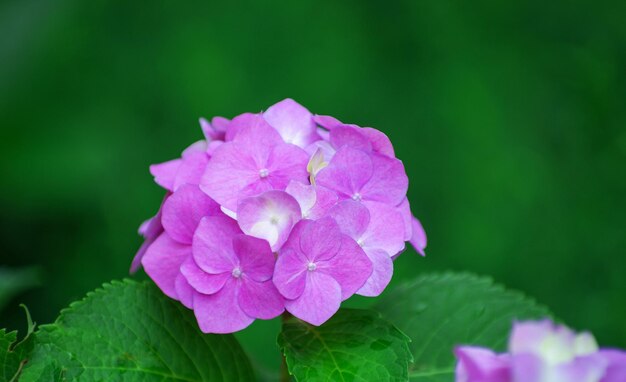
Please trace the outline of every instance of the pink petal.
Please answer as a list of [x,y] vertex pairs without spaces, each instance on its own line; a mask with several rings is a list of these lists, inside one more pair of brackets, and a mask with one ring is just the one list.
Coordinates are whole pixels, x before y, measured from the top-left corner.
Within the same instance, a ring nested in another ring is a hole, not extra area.
[[213,118],[212,117],[211,123],[212,127],[217,131],[222,133],[226,132],[229,126],[231,121],[229,119],[222,117],[218,116]]
[[180,271],[190,286],[197,291],[204,294],[212,294],[217,292],[222,289],[227,280],[232,277],[231,272],[225,272],[217,274],[212,274],[204,272],[196,263],[191,255],[187,260],[184,261],[180,267]]
[[181,265],[191,254],[191,247],[177,242],[170,238],[167,233],[162,233],[147,250],[141,261],[145,271],[163,292],[166,295],[174,299],[178,299],[175,288],[175,282],[176,278],[180,272],[179,270]]
[[262,115],[268,123],[278,131],[284,141],[303,148],[319,138],[316,133],[316,126],[312,118],[312,114],[304,107],[291,99],[286,99],[271,106]]
[[425,256],[424,250],[427,245],[427,237],[423,227],[420,221],[416,218],[412,216],[412,236],[410,240],[411,244],[420,255]]
[[138,231],[140,235],[144,237],[144,241],[138,250],[132,261],[129,272],[132,274],[136,272],[140,268],[142,259],[147,249],[164,230],[161,222],[162,212],[162,208],[165,201],[172,195],[167,191],[155,216],[143,222],[140,226]]
[[401,203],[397,207],[396,205],[396,210],[401,214],[403,219],[405,228],[404,231],[404,241],[409,241],[412,236],[412,216],[409,203],[408,198],[405,197]]
[[306,220],[298,224],[307,223],[303,230],[298,232],[299,236],[301,251],[312,261],[326,260],[335,256],[340,249],[342,236],[340,229],[336,222],[330,216],[316,221]]
[[342,122],[335,118],[331,116],[321,115],[314,115],[313,117],[313,121],[320,126],[328,130],[332,130],[335,126],[342,125]]
[[175,159],[170,161],[158,164],[154,164],[150,166],[150,172],[154,177],[157,184],[167,190],[172,192],[174,189],[174,183],[177,172],[179,168],[182,163],[182,159]]
[[337,201],[337,196],[333,191],[321,186],[315,186],[294,181],[291,181],[285,191],[294,197],[299,203],[303,218],[315,220],[324,216]]
[[374,202],[363,202],[364,206],[366,206],[370,214],[370,221],[367,229],[360,238],[359,242],[363,248],[381,249],[389,255],[394,256],[400,252],[405,248],[404,235],[404,221],[402,216],[394,207],[387,204]]
[[292,196],[293,196],[298,203],[300,207],[303,218],[305,214],[312,209],[316,202],[316,195],[315,188],[311,185],[296,181],[291,180],[285,191]]
[[193,257],[197,265],[206,272],[213,274],[217,274],[226,272],[230,272],[239,265],[239,261],[233,251],[232,242],[233,238],[241,233],[236,221],[223,215],[219,216],[212,216],[203,218],[195,232],[192,245]]
[[209,156],[212,156],[215,151],[225,142],[221,140],[216,140],[209,143],[206,151]]
[[[250,196],[254,196],[259,193],[273,188],[268,179],[261,176],[260,172],[263,168],[269,154],[269,148],[265,146],[245,147],[235,142],[227,142],[217,148],[207,166],[200,185],[201,189],[222,206],[234,211],[237,207],[238,200]],[[257,164],[258,160],[264,164]]]
[[235,278],[231,278],[218,293],[207,295],[199,293],[195,293],[193,301],[195,315],[201,330],[205,333],[213,333],[222,334],[235,332],[243,329],[250,325],[255,319],[246,314],[239,305],[238,300],[239,289],[238,285],[239,281]]
[[205,153],[207,149],[207,143],[205,140],[201,140],[195,142],[189,146],[183,151],[181,156],[183,160],[192,155],[200,153]]
[[264,240],[241,234],[237,235],[233,238],[233,248],[235,253],[238,257],[240,266],[243,272],[253,280],[260,282],[271,280],[275,264],[275,258],[267,242]]
[[335,205],[329,212],[329,214],[337,223],[343,233],[358,241],[365,232],[370,222],[370,214],[368,209],[361,203],[350,200],[344,200]]
[[373,172],[372,176],[367,183],[361,190],[364,200],[368,200],[377,201],[394,205],[400,204],[405,197],[408,187],[408,179],[403,165],[400,160],[393,158],[389,158],[379,154],[372,154]]
[[197,152],[191,153],[184,158],[179,168],[174,181],[174,190],[176,190],[180,187],[186,184],[198,185],[199,184],[204,173],[209,160],[205,150],[201,152]]
[[284,143],[279,133],[267,123],[261,114],[245,113],[234,118],[229,125],[225,140],[228,141],[233,140],[249,146],[259,145],[266,146],[271,146],[282,143]]
[[238,302],[243,311],[248,315],[255,318],[266,319],[271,319],[281,314],[284,310],[284,300],[270,279],[264,282],[258,282],[251,279],[242,279]]
[[363,286],[372,273],[373,266],[371,261],[358,244],[351,238],[346,235],[342,234],[340,239],[341,247],[335,256],[328,260],[322,261],[316,261],[316,272],[322,272],[332,276],[341,285],[341,296],[342,300],[347,299]]
[[307,272],[305,285],[303,293],[297,299],[291,300],[285,300],[285,308],[292,314],[302,320],[314,325],[318,326],[322,324],[335,314],[339,309],[341,301],[341,287],[332,277],[322,273],[313,271],[314,272]]
[[372,263],[373,269],[372,273],[365,283],[356,293],[360,295],[372,297],[380,295],[389,283],[393,274],[393,261],[386,251],[379,249],[365,249],[366,254]]
[[270,244],[272,251],[276,251],[282,246],[289,236],[292,228],[301,218],[301,214],[300,207],[295,199],[290,195],[283,191],[274,191],[268,191],[258,196],[244,199],[240,201],[237,211],[237,219],[243,232],[249,235],[266,240]]
[[276,262],[273,277],[273,282],[281,294],[287,298],[292,299],[298,298],[303,292],[305,286],[307,266],[309,260],[301,253],[292,249],[288,249],[280,252]]
[[479,382],[507,382],[511,381],[511,368],[508,357],[495,354],[491,350],[477,347],[467,346],[464,346],[455,348],[454,352],[458,360],[456,371],[456,381]]
[[186,279],[183,275],[179,273],[176,278],[175,283],[175,290],[179,300],[185,307],[189,309],[193,309],[193,295],[195,294],[195,290],[190,286]]
[[274,189],[284,190],[291,181],[299,181],[304,183],[308,182],[308,175],[307,166],[309,158],[307,153],[302,149],[296,146],[288,144],[281,144],[273,147],[266,164],[266,168],[268,172],[267,180],[271,183]]
[[163,205],[162,222],[164,228],[171,238],[183,244],[191,244],[194,233],[201,219],[206,216],[212,215],[216,215],[220,213],[219,206],[196,186],[190,185],[184,185],[170,196]]
[[330,133],[330,141],[333,147],[338,150],[343,146],[347,146],[368,152],[372,150],[372,146],[368,138],[361,131],[359,127],[348,125],[336,126]]
[[376,129],[367,127],[361,129],[361,132],[367,137],[371,144],[374,151],[391,158],[395,158],[395,153],[391,142],[387,136],[382,132]]
[[326,215],[331,208],[337,203],[338,198],[335,192],[322,186],[311,186],[315,188],[316,196],[316,202],[313,208],[307,213],[306,217],[310,219],[316,220],[321,218]]
[[316,184],[326,187],[336,192],[341,198],[350,198],[361,199],[361,189],[366,186],[372,176],[374,167],[372,160],[368,154],[359,150],[344,146],[335,154],[329,165],[321,170],[316,177]]

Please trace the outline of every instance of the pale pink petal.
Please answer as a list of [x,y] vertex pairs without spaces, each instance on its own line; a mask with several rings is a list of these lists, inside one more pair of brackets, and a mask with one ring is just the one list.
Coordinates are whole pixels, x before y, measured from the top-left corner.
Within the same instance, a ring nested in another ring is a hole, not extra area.
[[364,206],[369,210],[370,220],[368,227],[361,237],[357,240],[363,248],[382,249],[390,256],[394,256],[400,252],[405,248],[404,233],[404,222],[402,216],[394,207],[387,204],[375,202],[363,202]]
[[328,260],[320,261],[316,261],[316,272],[322,272],[330,275],[340,284],[342,300],[347,299],[363,286],[372,273],[373,266],[371,261],[358,244],[352,238],[342,233],[340,241],[341,246],[336,255]]
[[207,295],[195,292],[193,302],[194,312],[201,330],[205,333],[211,333],[222,334],[235,332],[243,329],[250,325],[254,320],[242,310],[238,302],[239,282],[236,278],[231,277],[221,290],[215,294]]
[[397,211],[401,214],[404,222],[404,241],[409,241],[412,236],[412,216],[409,203],[408,198],[405,197],[401,203],[396,207]]
[[285,300],[285,308],[292,314],[302,320],[314,325],[318,326],[324,323],[338,311],[341,301],[341,288],[337,281],[330,276],[319,272],[313,271],[306,274],[306,284],[302,293],[297,299],[291,300]]
[[287,193],[294,197],[300,206],[303,218],[305,214],[312,209],[316,202],[316,193],[314,187],[308,184],[292,180],[290,182],[285,190]]
[[240,285],[239,296],[239,305],[246,314],[252,317],[262,319],[271,319],[280,315],[284,310],[284,300],[270,279],[264,282],[258,282],[251,279],[247,279],[243,278]]
[[411,244],[420,255],[425,256],[424,250],[427,245],[427,237],[423,227],[420,221],[416,218],[412,216],[412,236],[410,240]]
[[300,296],[303,292],[306,279],[307,265],[310,261],[301,253],[292,249],[288,249],[280,252],[276,262],[273,277],[273,282],[281,294],[287,298],[294,299]]
[[329,211],[329,215],[336,221],[342,232],[357,241],[361,239],[367,228],[370,223],[370,214],[368,209],[361,203],[350,200],[343,200],[337,204]]
[[176,278],[180,272],[179,270],[181,265],[191,254],[191,247],[177,242],[170,238],[166,233],[162,233],[147,250],[142,259],[142,264],[145,271],[163,292],[166,295],[174,299],[178,299],[175,288],[175,282]]
[[204,294],[213,294],[220,290],[231,276],[232,273],[227,271],[219,274],[211,274],[204,271],[196,264],[192,256],[185,260],[180,267],[180,273],[183,275],[190,286],[197,291]]
[[169,191],[174,191],[174,183],[177,172],[179,168],[182,163],[182,159],[176,159],[166,162],[158,164],[154,164],[150,166],[150,172],[154,177],[157,184],[165,189]]
[[368,138],[364,135],[359,127],[348,125],[337,126],[330,131],[330,142],[334,148],[338,150],[343,146],[347,146],[368,152],[372,150],[372,146]]
[[283,191],[268,191],[258,196],[244,199],[240,201],[237,212],[237,218],[240,226],[244,233],[259,238],[264,239],[268,241],[273,251],[277,251],[282,246],[289,236],[292,228],[301,218],[301,214],[300,207],[295,199],[290,195]]
[[201,152],[195,152],[188,155],[184,158],[179,168],[174,181],[174,191],[186,184],[197,185],[199,184],[204,173],[209,160],[205,150]]
[[185,159],[190,156],[199,153],[205,153],[207,149],[207,141],[203,140],[200,140],[195,142],[186,148],[182,153],[182,159]]
[[249,146],[259,145],[266,146],[271,146],[282,143],[284,143],[279,133],[267,123],[261,114],[245,113],[234,118],[229,125],[226,134],[226,141],[234,140]]
[[332,217],[326,217],[316,221],[306,220],[300,222],[299,224],[306,224],[301,233],[299,232],[300,247],[302,251],[307,257],[313,261],[326,260],[331,258],[337,254],[340,249],[342,240],[342,235],[339,227]]
[[363,186],[360,192],[362,196],[363,200],[368,200],[377,201],[390,204],[395,206],[401,203],[405,197],[408,187],[408,179],[403,165],[400,160],[373,153],[371,157],[373,165],[373,172],[371,177],[367,183]]
[[171,238],[181,243],[187,244],[191,244],[194,233],[201,219],[206,216],[212,215],[216,215],[220,213],[219,206],[196,186],[187,184],[183,186],[171,195],[165,202],[163,206],[161,220],[164,228]]
[[303,148],[319,138],[316,132],[316,126],[312,118],[312,114],[304,107],[291,99],[286,99],[271,106],[262,115],[268,123],[278,131],[284,141]]
[[621,350],[613,349],[602,349],[599,353],[608,363],[607,369],[605,374],[601,382],[619,382],[626,381],[626,352]]
[[455,348],[454,352],[458,360],[456,368],[456,381],[463,382],[511,382],[511,367],[508,356],[495,354],[491,350],[483,348],[468,346],[464,346]]
[[193,295],[195,294],[195,290],[190,286],[186,279],[183,275],[179,273],[176,278],[175,283],[175,289],[178,299],[185,307],[189,309],[193,309]]
[[212,127],[217,131],[222,133],[226,132],[229,126],[231,121],[228,119],[223,117],[217,116],[212,118],[211,123]]
[[233,248],[235,253],[238,257],[240,266],[243,273],[253,280],[260,282],[271,280],[275,264],[275,259],[268,243],[264,240],[241,234],[237,235],[233,238]]
[[313,121],[318,125],[328,130],[332,130],[333,128],[337,126],[342,125],[342,122],[335,118],[331,116],[321,115],[314,115],[313,117]]
[[225,272],[231,272],[235,267],[239,265],[239,261],[233,251],[232,241],[235,236],[242,233],[235,220],[222,215],[220,216],[212,216],[203,218],[195,232],[192,245],[193,257],[197,265],[203,270],[208,273],[217,274]]
[[316,184],[326,187],[336,192],[342,198],[352,198],[359,201],[362,197],[361,190],[372,178],[374,166],[369,155],[363,151],[344,146],[335,154],[329,165],[322,169],[318,174],[316,178]]
[[393,261],[387,252],[379,249],[364,249],[364,251],[372,263],[373,269],[372,273],[365,283],[356,293],[360,295],[372,297],[380,295],[390,282],[393,274]]
[[225,142],[221,140],[216,140],[211,142],[210,142],[207,147],[207,154],[210,156],[212,156],[217,149],[218,148]]
[[226,119],[221,117],[214,117],[210,124],[205,118],[200,118],[199,121],[202,130],[207,142],[224,139],[225,132],[229,122],[231,122]]
[[391,142],[387,136],[382,132],[376,129],[367,127],[361,129],[361,132],[367,137],[371,144],[374,151],[386,156],[393,158],[395,157],[394,149]]

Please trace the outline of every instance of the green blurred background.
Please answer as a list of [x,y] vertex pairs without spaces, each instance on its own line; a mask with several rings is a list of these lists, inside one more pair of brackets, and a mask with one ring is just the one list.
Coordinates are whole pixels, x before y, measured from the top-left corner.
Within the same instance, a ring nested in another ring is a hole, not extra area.
[[[410,177],[409,199],[429,234],[428,258],[421,259],[411,249],[397,261],[394,283],[421,273],[453,269],[492,275],[497,281],[535,297],[574,328],[592,330],[602,344],[626,347],[626,34],[625,1],[396,1],[313,1],[193,3],[152,2],[5,0],[0,5],[0,265],[10,267],[39,266],[39,286],[17,295],[0,312],[0,327],[23,328],[24,317],[16,305],[26,302],[36,322],[51,322],[62,308],[108,280],[126,277],[130,261],[141,241],[135,230],[141,221],[154,213],[163,195],[148,173],[148,165],[176,157],[187,145],[201,137],[196,118],[259,111],[288,96],[321,114],[331,114],[345,121],[378,128],[389,135]],[[276,322],[259,322],[242,334],[246,344],[270,368],[279,364],[274,345]]]

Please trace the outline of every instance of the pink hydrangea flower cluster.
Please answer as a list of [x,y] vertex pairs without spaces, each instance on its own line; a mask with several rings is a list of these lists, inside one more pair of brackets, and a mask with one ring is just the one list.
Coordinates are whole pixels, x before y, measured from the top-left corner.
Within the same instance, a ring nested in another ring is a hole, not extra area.
[[508,353],[497,354],[489,349],[467,346],[462,346],[454,349],[458,360],[456,371],[456,382],[626,382],[626,352],[613,349],[599,349],[594,337],[588,332],[577,334],[565,326],[557,325],[548,320],[515,323],[509,340]]
[[131,272],[141,266],[166,295],[194,310],[201,330],[208,333],[228,333],[244,329],[256,319],[271,319],[286,310],[303,320],[315,325],[321,325],[338,310],[341,302],[354,294],[377,296],[385,289],[393,274],[393,259],[401,253],[409,240],[422,256],[427,239],[420,222],[412,216],[406,196],[408,181],[402,162],[396,158],[390,140],[381,131],[342,123],[333,117],[314,115],[292,99],[285,99],[259,114],[246,113],[229,120],[220,117],[200,122],[205,139],[188,147],[180,158],[151,166],[155,181],[168,192],[157,215],[143,224],[139,231],[146,239],[133,261]]

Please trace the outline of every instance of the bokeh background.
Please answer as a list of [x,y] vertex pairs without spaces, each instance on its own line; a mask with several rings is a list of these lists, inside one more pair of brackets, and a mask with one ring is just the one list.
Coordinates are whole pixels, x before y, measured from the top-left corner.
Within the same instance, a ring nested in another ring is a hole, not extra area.
[[[127,277],[129,264],[141,241],[136,232],[139,223],[154,213],[163,195],[148,173],[148,165],[173,158],[201,135],[196,118],[259,111],[288,96],[321,114],[331,114],[345,121],[378,128],[389,135],[410,176],[409,199],[429,234],[428,257],[420,258],[411,249],[397,261],[394,283],[431,271],[462,270],[493,276],[496,281],[531,295],[574,328],[592,330],[603,345],[626,347],[626,24],[626,1],[414,1],[312,1],[192,3],[57,0],[4,0],[0,5],[0,263],[4,268],[0,274],[1,327],[23,328],[24,318],[17,304],[24,301],[38,323],[51,322],[62,308],[104,282]],[[240,335],[249,351],[270,371],[279,364],[274,339],[277,322],[260,322]],[[367,304],[364,298],[349,304]]]

